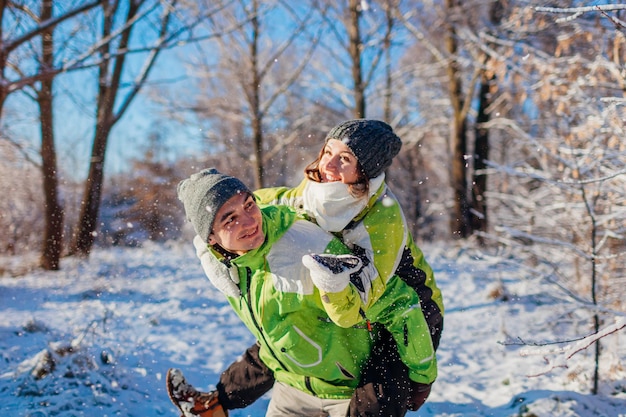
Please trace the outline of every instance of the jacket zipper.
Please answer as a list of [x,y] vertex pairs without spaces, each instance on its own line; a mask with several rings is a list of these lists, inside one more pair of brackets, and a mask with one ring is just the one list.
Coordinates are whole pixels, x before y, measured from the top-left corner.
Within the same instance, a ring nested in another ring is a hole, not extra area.
[[251,269],[248,267],[246,267],[247,283],[247,295],[246,304],[248,308],[249,313],[254,325],[260,334],[263,340],[265,345],[269,351],[272,356],[276,359],[283,368],[283,369],[288,370],[284,363],[278,358],[271,348],[265,336],[265,333],[257,320],[252,306],[251,299]]
[[[247,296],[247,299],[244,298],[247,307],[250,314],[251,319],[254,325],[263,339],[264,343],[271,355],[275,358],[282,368],[287,371],[289,370],[283,362],[278,357],[271,348],[265,336],[265,332],[263,331],[262,327],[257,320],[252,306],[251,299],[251,278],[252,276],[250,267],[246,267],[247,284],[247,288],[246,292]],[[309,376],[304,376],[305,385],[312,395],[317,396],[311,385]]]

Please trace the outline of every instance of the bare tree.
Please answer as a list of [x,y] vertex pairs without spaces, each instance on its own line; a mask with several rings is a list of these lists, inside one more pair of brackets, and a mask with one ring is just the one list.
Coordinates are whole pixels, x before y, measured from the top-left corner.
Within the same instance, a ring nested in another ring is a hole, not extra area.
[[[75,231],[70,253],[84,256],[88,255],[93,245],[99,211],[104,173],[104,161],[109,135],[113,127],[126,110],[145,80],[158,52],[150,55],[139,77],[135,86],[125,98],[124,102],[116,112],[116,102],[125,62],[127,57],[125,53],[117,54],[110,42],[99,47],[98,54],[103,58],[98,67],[99,90],[97,102],[95,135],[92,150],[88,176],[86,181],[79,222]],[[134,23],[139,16],[139,9],[144,1],[131,1],[124,17],[119,43],[117,50],[126,51],[129,47],[130,36],[135,27]],[[120,2],[117,1],[103,5],[102,39],[110,38],[116,30],[114,24]],[[169,11],[164,16],[169,19]]]
[[[84,68],[82,61],[74,61],[70,64],[58,65],[54,58],[55,52],[53,38],[55,29],[67,22],[96,8],[101,1],[87,2],[68,11],[63,10],[55,17],[54,12],[56,2],[49,0],[19,6],[10,2],[1,2],[0,7],[0,22],[2,22],[2,36],[5,41],[0,44],[0,69],[1,73],[0,94],[0,117],[2,116],[5,103],[8,96],[12,93],[33,91],[32,96],[37,101],[40,110],[41,156],[41,165],[43,184],[45,226],[40,264],[44,269],[58,270],[63,242],[63,229],[64,213],[58,197],[58,178],[54,137],[53,108],[53,78],[59,74]],[[38,37],[40,41],[40,47],[31,45]]]
[[[380,111],[378,118],[385,118],[383,104],[375,111],[368,111],[368,106],[374,107],[374,100],[378,93],[383,97],[385,83],[389,78],[384,79],[383,67],[385,54],[390,51],[393,35],[395,2],[386,0],[378,2],[350,0],[345,4],[341,2],[327,1],[321,2],[320,11],[327,28],[316,62],[316,67],[319,85],[324,89],[328,106],[333,108],[341,117],[366,118]],[[383,85],[377,94],[379,76],[383,78]],[[349,79],[351,83],[346,83],[343,79]],[[391,69],[386,67],[387,75]]]
[[[292,145],[298,139],[302,140],[298,126],[304,124],[310,119],[306,112],[298,114],[291,125],[285,122],[288,114],[294,114],[298,109],[304,110],[303,106],[290,108],[290,89],[298,92],[300,76],[307,67],[319,40],[319,26],[316,22],[314,9],[305,4],[294,4],[283,1],[261,2],[255,0],[235,3],[209,20],[210,30],[224,35],[197,46],[204,48],[190,58],[193,75],[199,83],[192,95],[193,99],[187,106],[205,126],[204,130],[213,152],[220,152],[227,157],[232,167],[229,172],[243,177],[252,176],[255,187],[260,188],[270,183],[273,174],[267,172],[266,165],[271,158],[277,156],[285,163],[291,160],[297,160],[297,150]],[[278,32],[271,25],[272,18],[283,29]],[[184,106],[175,92],[178,109]],[[244,169],[252,163],[252,171]],[[290,148],[288,156],[283,155]]]
[[[86,180],[79,221],[75,229],[70,253],[87,257],[92,247],[97,226],[104,174],[104,165],[108,140],[113,127],[119,121],[146,83],[160,53],[182,41],[181,36],[190,33],[197,24],[222,6],[218,2],[204,14],[193,16],[189,22],[179,22],[176,18],[182,15],[175,0],[167,4],[149,0],[132,0],[128,2],[118,0],[103,4],[100,39],[107,42],[100,42],[95,53],[98,57],[98,87],[96,111],[96,122],[88,176]],[[132,52],[144,54],[143,64],[126,87],[123,77],[128,70],[127,62]],[[152,42],[141,46],[133,46],[131,39],[134,33],[148,29],[154,30]],[[186,41],[196,41],[191,35]]]

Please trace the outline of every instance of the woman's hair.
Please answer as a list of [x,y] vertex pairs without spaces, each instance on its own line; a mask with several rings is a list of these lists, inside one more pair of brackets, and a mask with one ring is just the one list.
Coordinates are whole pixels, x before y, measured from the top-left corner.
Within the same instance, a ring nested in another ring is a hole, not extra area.
[[[348,184],[349,192],[353,197],[358,198],[368,195],[369,189],[369,180],[365,174],[360,164],[357,159],[357,169],[358,173],[357,180],[355,183]],[[315,160],[305,167],[304,172],[306,177],[310,180],[317,182],[322,182],[322,178],[319,169],[319,164],[324,152],[326,144],[325,143]]]

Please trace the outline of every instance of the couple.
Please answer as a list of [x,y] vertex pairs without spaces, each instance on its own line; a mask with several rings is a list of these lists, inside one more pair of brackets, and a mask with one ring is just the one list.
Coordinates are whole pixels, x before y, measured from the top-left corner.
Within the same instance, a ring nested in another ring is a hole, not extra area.
[[214,285],[224,293],[233,308],[257,339],[257,343],[223,373],[214,393],[200,393],[188,384],[178,369],[168,371],[168,394],[185,416],[210,416],[227,415],[227,410],[245,407],[273,388],[272,398],[267,411],[268,416],[293,415],[404,415],[407,409],[417,409],[426,399],[436,375],[435,349],[441,335],[443,310],[441,294],[434,281],[432,271],[409,234],[399,204],[384,182],[384,171],[399,151],[401,142],[388,125],[380,121],[359,119],[343,123],[331,130],[317,159],[305,169],[306,177],[298,187],[259,190],[254,194],[238,180],[211,169],[199,172],[179,184],[178,193],[197,235],[194,243],[206,274]]

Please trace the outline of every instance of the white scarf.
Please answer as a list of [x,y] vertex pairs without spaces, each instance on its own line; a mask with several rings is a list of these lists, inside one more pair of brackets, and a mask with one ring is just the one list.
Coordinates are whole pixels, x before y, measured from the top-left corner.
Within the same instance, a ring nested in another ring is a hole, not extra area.
[[305,211],[314,218],[320,227],[329,232],[338,232],[343,230],[350,222],[355,217],[365,208],[369,200],[377,191],[384,181],[384,173],[370,180],[369,188],[369,192],[367,196],[357,197],[352,196],[349,191],[349,185],[339,181],[324,183],[320,183],[308,180],[303,192],[303,202]]

